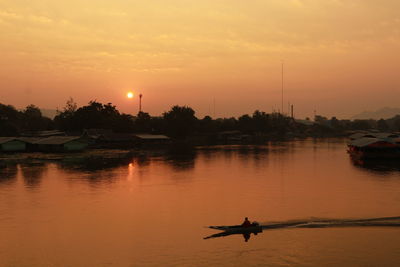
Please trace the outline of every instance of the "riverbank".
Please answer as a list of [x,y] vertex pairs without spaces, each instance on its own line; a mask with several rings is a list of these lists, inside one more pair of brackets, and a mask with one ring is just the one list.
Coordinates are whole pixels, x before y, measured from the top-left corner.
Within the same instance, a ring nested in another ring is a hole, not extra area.
[[43,161],[53,161],[78,162],[83,160],[101,158],[106,160],[109,159],[125,159],[134,156],[134,152],[129,150],[105,149],[95,149],[82,152],[70,153],[44,153],[36,152],[28,153],[30,152],[18,153],[0,153],[0,161],[2,164],[7,163],[21,163]]

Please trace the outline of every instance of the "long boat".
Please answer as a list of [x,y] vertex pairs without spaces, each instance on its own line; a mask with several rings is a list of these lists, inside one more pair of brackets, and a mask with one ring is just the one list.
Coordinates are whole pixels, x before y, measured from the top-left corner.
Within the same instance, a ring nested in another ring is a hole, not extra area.
[[213,238],[222,237],[231,235],[242,234],[245,236],[247,236],[246,241],[250,238],[250,234],[252,234],[257,235],[257,234],[262,232],[263,228],[261,225],[257,224],[253,224],[253,225],[246,227],[241,226],[243,225],[220,226],[208,226],[208,228],[221,231],[221,232],[206,237],[203,239],[208,239]]
[[241,225],[222,226],[209,226],[210,229],[218,230],[223,231],[229,233],[245,233],[262,232],[262,226],[258,224],[254,224],[250,226],[244,227]]

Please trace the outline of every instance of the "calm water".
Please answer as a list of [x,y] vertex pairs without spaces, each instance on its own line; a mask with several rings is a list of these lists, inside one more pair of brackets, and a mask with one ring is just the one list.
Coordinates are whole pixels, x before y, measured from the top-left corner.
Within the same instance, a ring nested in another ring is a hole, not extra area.
[[346,153],[345,141],[315,141],[309,140],[269,145],[255,150],[250,148],[210,149],[197,151],[194,155],[183,159],[156,157],[134,159],[131,164],[95,171],[52,163],[14,166],[0,171],[0,266],[292,266],[400,266],[400,227],[338,227],[316,228],[282,228],[264,231],[246,242],[241,234],[203,240],[216,232],[203,226],[238,224],[247,216],[264,224],[318,218],[346,219],[400,216],[400,168],[383,164],[368,166],[353,165]]

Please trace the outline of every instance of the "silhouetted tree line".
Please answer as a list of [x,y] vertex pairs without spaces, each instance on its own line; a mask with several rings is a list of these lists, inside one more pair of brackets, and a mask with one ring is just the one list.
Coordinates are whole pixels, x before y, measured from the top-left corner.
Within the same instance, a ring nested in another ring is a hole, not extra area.
[[39,108],[33,105],[28,105],[23,111],[19,111],[10,105],[5,105],[0,103],[0,136],[16,136],[25,131],[33,131],[50,130],[54,129],[54,122],[49,118],[43,116]]
[[24,110],[20,111],[9,105],[0,104],[0,136],[17,136],[27,131],[60,130],[77,134],[86,129],[110,129],[118,133],[144,133],[165,134],[178,139],[183,139],[189,136],[198,135],[210,135],[230,131],[239,131],[244,134],[253,135],[264,135],[282,137],[286,135],[311,136],[331,136],[340,135],[349,130],[362,130],[377,129],[381,131],[400,131],[400,114],[388,120],[340,120],[335,117],[330,119],[317,115],[314,119],[315,124],[308,120],[300,122],[279,113],[267,113],[257,110],[251,115],[246,114],[238,117],[212,119],[209,115],[200,119],[195,116],[195,111],[187,106],[174,106],[168,111],[158,117],[154,117],[145,112],[139,112],[136,116],[120,113],[112,103],[103,104],[96,101],[91,101],[85,106],[79,107],[73,100],[69,98],[63,110],[59,111],[53,120],[43,116],[39,108],[33,105],[27,106]]
[[95,128],[98,129],[111,129],[117,132],[132,132],[134,128],[133,117],[127,114],[121,114],[111,103],[103,104],[92,100],[88,105],[78,108],[75,102],[71,98],[67,103],[63,110],[58,112],[54,119],[55,127],[60,130],[74,132],[82,132],[82,130]]
[[368,130],[373,129],[378,130],[384,132],[396,132],[400,131],[400,115],[397,115],[389,119],[385,119],[375,120],[371,119],[365,120],[356,119],[358,120],[339,120],[335,117],[328,119],[325,117],[317,115],[314,120],[320,125],[328,127],[336,132],[341,132],[349,130]]
[[182,139],[196,133],[217,133],[223,131],[227,131],[238,130],[244,133],[251,134],[258,132],[276,132],[282,134],[293,126],[292,119],[277,113],[267,114],[256,110],[252,116],[244,115],[238,118],[227,118],[214,120],[210,117],[206,115],[203,119],[199,119],[195,116],[195,112],[192,108],[185,106],[173,106],[169,111],[165,112],[159,117],[153,117],[145,112],[139,112],[136,117],[126,114],[122,114],[110,103],[106,104],[102,104],[92,100],[88,105],[78,108],[71,98],[63,110],[54,118],[54,122],[57,129],[68,131],[79,131],[92,128],[111,129],[117,132],[127,132],[165,134],[178,139]]

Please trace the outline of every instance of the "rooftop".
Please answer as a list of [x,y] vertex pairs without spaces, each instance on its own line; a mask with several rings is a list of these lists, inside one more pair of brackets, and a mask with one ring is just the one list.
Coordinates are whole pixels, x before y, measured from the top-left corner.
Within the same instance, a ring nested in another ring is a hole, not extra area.
[[168,136],[164,135],[147,134],[135,134],[136,137],[142,139],[147,139],[156,140],[154,139],[161,140],[169,140],[170,138]]
[[76,140],[80,139],[82,137],[76,136],[51,136],[53,137],[44,138],[37,141],[34,143],[41,145],[39,144],[46,145],[60,145]]
[[368,146],[372,144],[379,143],[383,143],[393,145],[395,145],[395,143],[393,140],[387,139],[383,139],[367,137],[363,137],[365,138],[361,138],[353,140],[348,144],[355,147],[364,147]]
[[3,144],[17,139],[16,137],[0,137],[0,144]]

